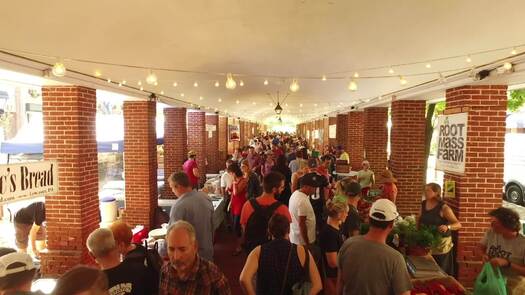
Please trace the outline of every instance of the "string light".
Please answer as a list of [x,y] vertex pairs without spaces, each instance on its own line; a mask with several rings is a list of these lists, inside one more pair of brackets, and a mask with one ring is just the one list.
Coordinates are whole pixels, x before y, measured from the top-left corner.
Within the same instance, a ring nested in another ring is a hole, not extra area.
[[252,102],[253,105],[257,105],[256,104],[255,100],[254,102]]
[[516,48],[512,48],[511,53],[510,51],[511,55],[516,55],[517,53],[517,52]]
[[124,85],[126,85],[127,81],[125,80],[123,80],[122,83]]
[[355,78],[359,78],[359,76],[358,72],[355,72],[353,76]]
[[232,90],[236,88],[236,84],[237,84],[233,78],[231,73],[228,73],[227,75],[227,79],[225,85],[226,88]]
[[222,98],[218,98],[218,102],[222,102]]
[[265,86],[269,84],[268,80],[266,78],[263,83]]
[[164,95],[164,91],[161,91],[160,94],[163,95]]
[[510,70],[514,67],[513,66],[510,62],[505,62],[503,66],[505,70],[509,71]]
[[154,83],[154,86],[158,86],[158,82],[156,80]]
[[302,103],[298,106],[303,107],[303,104]]
[[401,86],[402,85],[405,85],[409,82],[402,76],[399,77],[400,81]]
[[199,86],[198,83],[199,82],[194,82],[193,86],[195,87],[195,88]]
[[326,81],[327,79],[325,75],[323,75],[321,79],[322,81]]
[[65,66],[62,61],[58,61],[53,65],[52,70],[53,75],[57,77],[61,77],[65,76],[67,71]]
[[138,86],[141,86],[142,84],[143,83],[139,80],[137,83]]
[[471,57],[469,56],[471,55],[467,56],[466,61],[467,63],[471,63],[472,61]]
[[216,81],[214,85],[215,87],[219,87],[220,85],[219,81]]
[[108,78],[107,81],[109,83],[113,82],[111,80],[111,79]]
[[178,83],[177,82],[173,82],[173,87],[177,87],[178,85]]
[[431,67],[431,65],[432,64],[428,63],[424,66],[428,69],[432,68]]
[[184,93],[180,93],[180,96],[183,97],[186,95]]
[[395,72],[393,68],[391,66],[388,71],[389,74],[394,74]]
[[122,83],[118,83],[118,86],[121,87],[122,87]]
[[300,88],[300,87],[297,80],[295,78],[290,85],[289,87],[290,91],[295,92],[297,92]]
[[94,74],[96,78],[97,77],[100,77],[102,75],[100,71],[99,70],[95,70]]
[[351,80],[348,86],[348,89],[351,91],[357,91],[358,87],[356,82],[354,81],[356,80]]
[[155,85],[156,87],[157,80],[157,76],[152,72],[154,71],[150,71],[146,78],[146,83],[150,85]]
[[141,85],[140,90],[141,91],[145,90],[144,89]]
[[239,84],[242,88],[244,85],[244,84],[243,80],[240,80]]
[[203,100],[205,99],[201,96],[200,95],[199,100],[203,101],[201,100]]
[[236,104],[239,104],[241,102],[238,100],[236,100]]
[[316,103],[314,103],[314,107],[317,107],[319,105]]

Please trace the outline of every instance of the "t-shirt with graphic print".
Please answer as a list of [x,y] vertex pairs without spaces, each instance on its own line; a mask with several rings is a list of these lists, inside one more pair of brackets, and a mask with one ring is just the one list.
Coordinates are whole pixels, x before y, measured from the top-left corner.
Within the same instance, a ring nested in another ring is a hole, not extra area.
[[[521,265],[525,265],[525,237],[520,234],[514,239],[506,239],[500,234],[495,233],[491,228],[486,233],[484,237],[481,242],[482,245],[486,246],[487,251],[486,254],[491,258],[497,257],[507,259],[511,261],[512,263],[516,263]],[[518,276],[518,274],[511,269],[512,268],[501,268],[502,272],[505,276]]]
[[144,295],[148,293],[145,292],[146,282],[146,277],[144,274],[144,269],[136,264],[125,260],[117,266],[113,268],[104,270],[105,273],[108,279],[109,293],[111,295]]

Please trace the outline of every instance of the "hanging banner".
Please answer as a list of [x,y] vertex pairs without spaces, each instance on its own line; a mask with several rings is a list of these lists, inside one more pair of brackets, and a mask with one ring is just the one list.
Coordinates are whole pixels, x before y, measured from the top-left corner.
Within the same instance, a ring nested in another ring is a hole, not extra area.
[[58,192],[58,166],[56,161],[41,161],[39,162],[34,162],[18,164],[0,165],[0,204],[4,203]]
[[333,125],[329,125],[329,138],[332,139],[336,139],[336,126],[335,124]]
[[463,174],[465,170],[467,134],[467,129],[468,113],[460,113],[458,114],[438,116],[438,125],[437,129],[438,133],[438,144],[436,169],[452,173]]
[[240,141],[240,136],[239,125],[230,125],[228,126],[229,134],[229,141]]

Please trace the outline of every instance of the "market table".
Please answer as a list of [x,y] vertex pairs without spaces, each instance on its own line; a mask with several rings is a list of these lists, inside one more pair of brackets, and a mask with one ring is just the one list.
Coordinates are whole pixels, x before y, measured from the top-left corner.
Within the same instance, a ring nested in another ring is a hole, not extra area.
[[436,288],[441,288],[441,286],[452,292],[442,294],[465,294],[465,288],[453,277],[443,272],[430,254],[425,256],[406,256],[407,267],[412,278],[411,280],[415,288],[413,289],[421,291],[421,288],[427,287],[431,289]]

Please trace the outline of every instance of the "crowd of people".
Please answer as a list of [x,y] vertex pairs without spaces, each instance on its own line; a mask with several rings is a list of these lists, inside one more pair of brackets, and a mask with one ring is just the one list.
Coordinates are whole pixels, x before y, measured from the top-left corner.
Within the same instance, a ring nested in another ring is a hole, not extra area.
[[[282,134],[250,139],[249,146],[237,149],[226,162],[220,183],[229,216],[224,222],[236,238],[236,248],[232,251],[233,256],[246,255],[246,260],[239,279],[244,294],[304,294],[410,294],[412,284],[403,254],[386,242],[399,216],[395,203],[397,199],[397,181],[388,168],[380,172],[377,178],[365,159],[356,176],[338,179],[335,167],[336,161],[349,161],[349,154],[341,147],[326,146],[322,152],[300,138]],[[172,208],[166,236],[167,262],[156,251],[132,242],[131,228],[120,220],[108,227],[95,230],[88,236],[86,246],[100,269],[78,266],[59,278],[54,294],[231,294],[230,282],[220,268],[214,264],[213,206],[206,193],[197,190],[199,173],[196,163],[196,154],[191,151],[182,171],[170,175],[167,182],[178,200]],[[511,209],[499,208],[489,212],[492,222],[477,250],[480,257],[503,270],[510,288],[520,285],[525,275],[525,237],[520,235],[521,225],[518,214]],[[417,225],[435,227],[442,235],[441,243],[430,250],[435,261],[447,274],[456,275],[452,233],[460,229],[461,225],[453,211],[442,198],[440,185],[430,182],[425,187],[420,213],[417,218]],[[29,256],[10,249],[0,249],[0,294],[28,294],[35,269]]]

